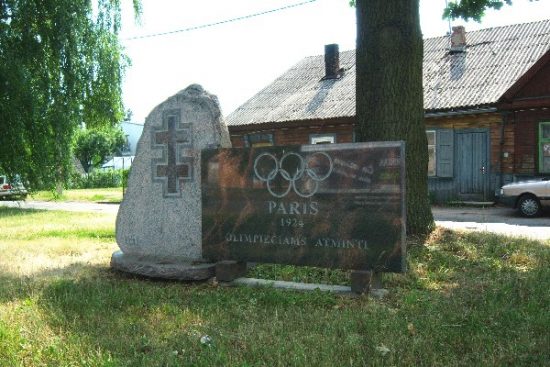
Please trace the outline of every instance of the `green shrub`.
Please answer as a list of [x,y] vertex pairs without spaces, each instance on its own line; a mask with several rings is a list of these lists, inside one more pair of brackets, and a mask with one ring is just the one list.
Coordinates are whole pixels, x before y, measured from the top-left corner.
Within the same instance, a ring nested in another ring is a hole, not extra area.
[[122,172],[122,187],[128,187],[128,181],[130,170],[129,168],[127,169],[123,169]]
[[69,185],[69,189],[81,189],[98,188],[121,187],[122,185],[123,177],[125,174],[123,170],[108,169],[110,170],[95,170],[87,175],[85,174],[73,173],[70,178]]

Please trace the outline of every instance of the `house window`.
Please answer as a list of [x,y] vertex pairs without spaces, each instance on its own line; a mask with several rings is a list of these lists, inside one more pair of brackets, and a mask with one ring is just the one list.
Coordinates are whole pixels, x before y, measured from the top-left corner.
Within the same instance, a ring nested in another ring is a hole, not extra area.
[[309,136],[310,144],[332,144],[336,143],[336,136],[333,134],[313,134]]
[[273,146],[274,144],[273,134],[269,133],[267,134],[249,134],[244,136],[245,147],[256,147]]
[[539,138],[538,142],[539,148],[539,173],[550,173],[550,122],[541,122],[539,125]]
[[429,157],[428,164],[428,176],[435,176],[436,174],[436,131],[432,130],[426,131],[426,132],[428,144],[428,153]]

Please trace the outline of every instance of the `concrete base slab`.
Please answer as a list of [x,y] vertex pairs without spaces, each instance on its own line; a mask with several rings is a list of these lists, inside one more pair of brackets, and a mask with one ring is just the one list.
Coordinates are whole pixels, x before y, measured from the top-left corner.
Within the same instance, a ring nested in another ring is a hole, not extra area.
[[215,264],[211,263],[203,263],[197,264],[189,262],[178,262],[160,261],[157,259],[144,258],[125,254],[121,251],[117,251],[113,253],[111,260],[111,267],[116,270],[120,271],[153,278],[160,278],[176,280],[205,280],[214,277],[215,273]]
[[[355,297],[360,296],[356,293],[351,291],[351,287],[338,285],[317,284],[281,281],[269,280],[253,278],[247,278],[241,277],[229,282],[220,282],[219,284],[223,286],[237,286],[262,287],[271,287],[277,289],[305,291],[312,291],[317,290],[324,291],[346,296]],[[369,295],[375,298],[382,298],[389,293],[387,289],[370,289]]]

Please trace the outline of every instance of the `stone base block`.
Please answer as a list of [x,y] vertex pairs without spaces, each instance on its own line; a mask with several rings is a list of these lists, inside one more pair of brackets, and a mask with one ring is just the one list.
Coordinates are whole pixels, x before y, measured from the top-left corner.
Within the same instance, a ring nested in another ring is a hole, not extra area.
[[202,263],[196,264],[189,262],[178,262],[162,261],[135,256],[127,255],[120,251],[113,252],[111,260],[111,267],[116,270],[143,276],[154,278],[160,278],[178,280],[205,280],[214,277],[215,273],[215,264],[211,263]]
[[246,262],[242,262],[226,260],[225,261],[221,261],[216,264],[216,277],[218,281],[225,282],[229,282],[235,280],[236,278],[243,277],[246,273],[247,267]]
[[372,273],[371,271],[351,271],[351,291],[355,293],[363,294],[364,293],[368,293],[371,287]]

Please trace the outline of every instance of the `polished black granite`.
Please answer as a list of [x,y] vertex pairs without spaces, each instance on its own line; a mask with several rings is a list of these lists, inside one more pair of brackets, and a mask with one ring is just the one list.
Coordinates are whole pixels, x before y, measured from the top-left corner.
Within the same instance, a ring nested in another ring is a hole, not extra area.
[[203,257],[210,260],[231,260],[302,265],[349,269],[400,272],[405,271],[405,240],[404,143],[397,142],[264,147],[259,148],[204,150],[202,154]]

